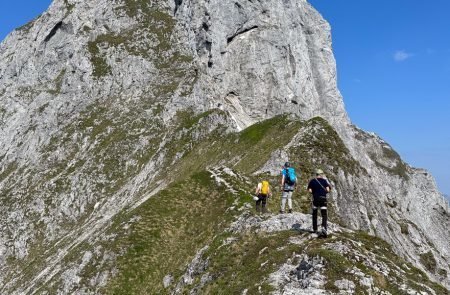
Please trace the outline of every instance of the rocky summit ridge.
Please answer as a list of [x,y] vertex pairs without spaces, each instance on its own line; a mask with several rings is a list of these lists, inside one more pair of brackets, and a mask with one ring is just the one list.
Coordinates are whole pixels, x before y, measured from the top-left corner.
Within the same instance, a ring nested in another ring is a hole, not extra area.
[[[448,203],[442,196],[428,171],[408,166],[384,140],[351,124],[336,83],[336,68],[332,50],[330,26],[307,1],[279,0],[240,0],[232,1],[54,0],[47,11],[27,25],[15,30],[0,44],[0,146],[0,294],[232,294],[236,293],[311,294],[448,294],[450,265],[450,219]],[[289,159],[301,174],[301,184],[293,205],[301,213],[277,216],[278,197],[269,203],[270,215],[253,217],[250,194],[258,177],[266,177],[277,184],[280,164]],[[333,233],[330,239],[318,240],[303,231],[308,227],[309,196],[304,187],[317,165],[324,169],[334,188],[330,208]]]

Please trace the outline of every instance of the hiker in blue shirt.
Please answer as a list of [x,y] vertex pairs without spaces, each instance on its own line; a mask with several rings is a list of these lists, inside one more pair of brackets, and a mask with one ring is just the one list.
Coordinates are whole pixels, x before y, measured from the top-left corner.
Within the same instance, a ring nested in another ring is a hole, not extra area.
[[[316,177],[310,180],[307,188],[310,193],[312,193],[313,199],[312,203],[312,207],[313,231],[318,234],[325,237],[327,236],[327,195],[330,191],[331,188],[328,182],[324,177],[324,172],[320,169],[316,169]],[[320,208],[322,217],[322,231],[318,233],[318,226],[317,221],[319,208]]]
[[281,185],[282,193],[281,204],[281,208],[280,213],[284,214],[285,210],[286,202],[287,200],[289,213],[292,213],[292,195],[294,190],[296,186],[297,178],[295,173],[295,169],[291,166],[289,162],[286,162],[281,173],[282,174]]

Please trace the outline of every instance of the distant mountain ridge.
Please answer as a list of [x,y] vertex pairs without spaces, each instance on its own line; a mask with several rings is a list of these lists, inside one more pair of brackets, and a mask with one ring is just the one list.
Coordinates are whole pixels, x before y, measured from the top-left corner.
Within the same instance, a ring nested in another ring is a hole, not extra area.
[[[156,294],[189,292],[199,294],[213,290],[228,292],[281,292],[285,288],[298,290],[315,287],[311,282],[322,275],[320,268],[325,266],[330,283],[318,282],[317,292],[347,290],[351,292],[425,292],[439,294],[449,287],[450,239],[449,210],[428,171],[411,167],[382,139],[353,125],[347,115],[336,81],[336,69],[329,25],[307,1],[275,0],[247,1],[159,1],[123,0],[107,1],[55,0],[42,16],[11,33],[0,45],[0,261],[0,294]],[[268,177],[273,185],[278,182],[280,164],[290,160],[301,173],[301,188],[294,202],[296,210],[309,214],[309,196],[303,187],[316,167],[324,169],[333,186],[330,204],[330,220],[336,223],[332,249],[296,229],[307,229],[307,215],[277,216],[279,198],[270,201],[271,216],[253,217],[251,195],[258,177]],[[280,277],[301,258],[314,268],[310,281],[295,281],[295,287]],[[252,252],[260,257],[258,267],[244,251],[252,234],[269,246]],[[271,226],[280,224],[275,233],[284,243],[271,249],[265,232],[260,230],[268,219]],[[358,255],[345,257],[351,249],[368,256],[379,255],[380,260],[366,268],[354,261],[362,261]],[[255,272],[242,266],[237,257],[247,258],[250,266],[264,269],[262,282],[247,274]],[[381,278],[399,263],[394,282]],[[302,254],[291,252],[293,245],[302,245]],[[386,240],[391,246],[374,237],[375,248],[367,233]],[[333,268],[334,263],[342,263],[346,268]],[[321,250],[309,252],[311,244]],[[360,279],[351,282],[352,273]],[[229,284],[219,279],[223,275]],[[342,278],[333,275],[345,273]]]

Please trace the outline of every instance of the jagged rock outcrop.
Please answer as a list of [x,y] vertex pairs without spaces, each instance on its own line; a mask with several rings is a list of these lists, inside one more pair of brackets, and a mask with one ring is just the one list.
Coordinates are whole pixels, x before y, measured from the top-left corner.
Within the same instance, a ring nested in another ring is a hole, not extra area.
[[[100,293],[115,277],[120,290],[120,271],[113,268],[127,248],[112,248],[116,241],[138,222],[130,213],[145,207],[149,199],[156,196],[163,199],[166,187],[212,165],[234,163],[250,177],[256,173],[278,173],[279,164],[289,158],[303,171],[304,182],[316,164],[325,168],[336,189],[332,196],[336,215],[349,227],[368,231],[390,241],[396,252],[428,272],[436,280],[448,285],[450,237],[448,204],[442,200],[431,175],[426,171],[410,167],[382,140],[351,125],[336,85],[336,69],[332,50],[329,24],[305,1],[275,0],[245,1],[158,1],[124,0],[105,1],[55,0],[45,13],[29,24],[12,32],[0,45],[0,222],[0,293],[11,294]],[[286,113],[304,121],[320,115],[329,123],[318,119],[302,125],[277,119],[258,125],[253,124]],[[169,286],[179,277],[165,273],[165,285]],[[94,265],[98,272],[87,277],[85,272]],[[238,134],[232,133],[250,126],[257,126]],[[342,280],[337,285],[351,287],[351,283]],[[232,194],[249,190],[238,186]],[[262,140],[267,149],[257,149]],[[278,130],[269,129],[268,125],[278,126]]]

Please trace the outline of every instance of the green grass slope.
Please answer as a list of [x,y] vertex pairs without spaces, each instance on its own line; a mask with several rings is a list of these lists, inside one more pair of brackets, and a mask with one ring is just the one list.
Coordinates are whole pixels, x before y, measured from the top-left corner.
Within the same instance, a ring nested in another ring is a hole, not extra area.
[[[72,287],[71,291],[81,290],[105,294],[171,294],[176,291],[180,294],[239,294],[246,290],[248,294],[268,294],[276,288],[270,282],[269,276],[287,262],[299,263],[295,258],[297,254],[319,257],[325,261],[324,275],[328,278],[322,288],[331,292],[337,291],[334,281],[352,277],[351,268],[355,266],[364,273],[372,277],[376,288],[388,291],[392,294],[407,294],[400,286],[405,285],[416,290],[435,290],[436,294],[445,294],[446,290],[440,286],[429,281],[426,275],[396,256],[388,244],[383,241],[360,232],[338,232],[329,240],[310,239],[308,234],[292,230],[266,233],[250,230],[239,233],[231,233],[228,229],[237,218],[254,214],[253,203],[251,195],[258,180],[262,177],[270,179],[275,194],[269,201],[268,208],[271,213],[262,219],[266,219],[278,212],[281,193],[278,186],[279,176],[254,175],[269,159],[273,151],[287,146],[294,136],[301,134],[300,142],[287,148],[297,170],[301,172],[299,188],[294,199],[294,208],[305,213],[309,212],[309,201],[305,186],[311,172],[317,166],[326,167],[331,171],[330,178],[341,169],[350,174],[366,173],[350,155],[334,130],[322,118],[315,118],[308,121],[293,121],[282,115],[254,125],[238,133],[226,133],[224,125],[209,133],[204,130],[215,116],[227,117],[223,112],[214,110],[195,117],[180,113],[173,139],[166,144],[165,150],[169,155],[166,160],[166,168],[161,177],[171,183],[167,188],[153,196],[134,210],[125,211],[114,218],[106,231],[98,239],[80,244],[67,258],[67,264],[82,263],[79,253],[98,252],[79,272],[80,282]],[[355,252],[375,257],[396,271],[387,280],[379,270],[366,265],[355,255],[337,252],[330,244],[344,243]],[[201,268],[190,271],[191,280],[187,285],[184,280],[188,266],[197,255],[204,262]],[[63,281],[60,273],[44,289],[50,293],[57,292]],[[106,282],[96,285],[91,283],[102,274],[108,274]],[[365,294],[364,286],[356,280],[356,294]],[[335,214],[331,203],[331,221],[338,222],[340,217]],[[289,242],[299,238],[304,240],[301,244]],[[202,129],[203,133],[200,140],[196,137]]]

